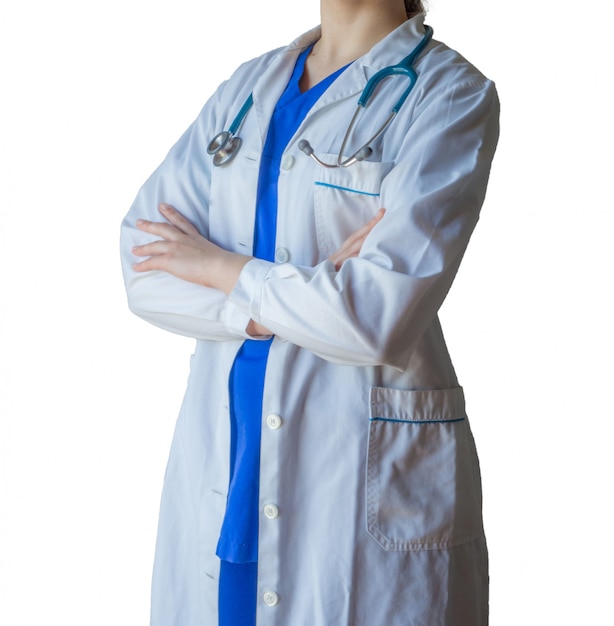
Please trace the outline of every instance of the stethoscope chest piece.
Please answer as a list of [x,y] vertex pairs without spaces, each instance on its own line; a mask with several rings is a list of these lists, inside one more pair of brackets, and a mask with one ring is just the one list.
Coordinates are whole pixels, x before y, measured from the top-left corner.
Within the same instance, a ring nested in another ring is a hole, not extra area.
[[234,136],[230,131],[222,131],[216,135],[210,142],[207,148],[208,155],[213,155],[213,162],[215,166],[220,166],[231,161],[238,151],[241,145],[242,141],[239,137]]

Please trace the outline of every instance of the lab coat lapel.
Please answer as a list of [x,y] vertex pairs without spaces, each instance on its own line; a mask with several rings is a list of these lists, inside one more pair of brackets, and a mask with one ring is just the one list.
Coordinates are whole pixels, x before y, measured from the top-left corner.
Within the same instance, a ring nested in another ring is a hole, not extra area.
[[[380,69],[396,63],[409,54],[419,43],[424,35],[424,15],[422,13],[401,25],[376,45],[366,54],[357,60],[340,75],[310,110],[294,137],[299,137],[313,117],[323,108],[348,98],[357,97],[361,93],[370,77]],[[262,146],[264,146],[270,120],[276,104],[287,85],[299,54],[320,37],[321,30],[319,26],[303,34],[288,46],[280,51],[257,82],[253,90],[254,110],[257,121]]]
[[327,91],[313,108],[310,114],[315,113],[318,109],[345,98],[361,93],[369,79],[378,71],[399,62],[405,57],[420,43],[425,34],[424,21],[424,15],[421,14],[405,22],[378,43],[368,52],[353,63],[333,84],[332,88]]
[[[358,59],[339,76],[315,104],[304,119],[295,136],[300,137],[315,115],[322,109],[345,99],[352,98],[358,99],[369,79],[379,70],[397,63],[409,54],[421,41],[425,33],[423,13],[404,23],[373,47],[369,52]],[[319,36],[319,28],[311,31],[297,40],[297,43],[307,41],[300,48],[302,50]],[[286,81],[281,89],[283,91],[293,69],[296,56],[294,56]]]
[[292,74],[298,57],[303,50],[316,41],[320,36],[320,27],[317,26],[299,37],[287,47],[280,50],[253,88],[254,110],[263,147],[264,145],[270,121],[277,102],[284,91]]

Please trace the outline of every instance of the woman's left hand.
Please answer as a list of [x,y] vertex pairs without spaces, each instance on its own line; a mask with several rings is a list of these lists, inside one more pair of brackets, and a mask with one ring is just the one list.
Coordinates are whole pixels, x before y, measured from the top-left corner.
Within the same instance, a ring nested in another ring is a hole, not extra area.
[[339,271],[345,261],[358,256],[365,240],[375,226],[384,216],[386,209],[381,207],[374,217],[363,226],[359,228],[348,236],[337,250],[329,256],[328,260],[334,264],[336,270]]
[[167,219],[168,223],[138,220],[136,224],[139,229],[162,239],[143,245],[134,247],[133,252],[136,256],[148,258],[133,265],[133,269],[138,272],[157,270],[164,271],[189,282],[219,289],[227,294],[234,288],[243,267],[252,258],[224,250],[201,235],[194,226],[175,209],[167,204],[162,204],[158,207],[162,215]]

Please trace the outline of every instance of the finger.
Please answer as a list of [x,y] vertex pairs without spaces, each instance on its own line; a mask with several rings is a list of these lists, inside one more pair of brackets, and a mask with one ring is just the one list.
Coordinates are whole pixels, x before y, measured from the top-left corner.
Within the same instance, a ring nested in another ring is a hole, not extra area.
[[171,224],[163,222],[156,222],[140,219],[136,221],[136,225],[139,230],[155,235],[167,240],[176,240],[179,236],[185,234],[175,226]]
[[369,233],[373,228],[383,217],[386,211],[386,209],[384,208],[380,208],[372,219],[366,224],[364,228],[368,229]]
[[348,241],[355,241],[359,239],[364,239],[371,231],[375,226],[382,218],[384,216],[385,210],[384,208],[380,208],[373,218],[364,225],[355,231],[348,237]]
[[333,263],[336,269],[339,270],[345,260],[358,256],[365,240],[376,224],[381,220],[385,213],[385,208],[380,208],[374,216],[364,225],[349,235],[335,252],[329,256],[329,260]]
[[133,270],[137,272],[145,272],[160,269],[160,256],[153,256],[132,265]]
[[174,242],[158,241],[141,246],[136,246],[132,249],[135,256],[148,258],[135,262],[132,267],[136,271],[143,271],[160,270],[170,272],[172,265],[177,263],[178,247]]
[[158,240],[147,244],[135,246],[131,249],[135,256],[156,256],[165,254],[171,251],[171,243],[164,240]]
[[200,235],[200,234],[193,224],[174,208],[170,204],[163,203],[159,205],[159,210],[164,217],[172,224],[188,235]]
[[361,231],[370,230],[381,220],[385,213],[385,208],[380,208],[377,212],[364,226],[360,228],[357,232]]

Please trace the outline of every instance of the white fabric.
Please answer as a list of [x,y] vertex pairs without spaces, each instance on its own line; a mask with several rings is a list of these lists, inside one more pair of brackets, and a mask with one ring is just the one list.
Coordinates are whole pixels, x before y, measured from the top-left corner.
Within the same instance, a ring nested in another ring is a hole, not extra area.
[[[264,393],[261,453],[258,625],[278,626],[484,626],[487,622],[487,556],[482,527],[479,468],[460,390],[436,314],[451,284],[479,215],[498,134],[498,102],[494,85],[454,51],[433,40],[417,63],[418,83],[391,127],[374,144],[371,160],[344,169],[324,170],[297,149],[300,139],[307,138],[318,155],[336,155],[364,84],[378,69],[398,62],[418,44],[424,34],[423,15],[406,22],[348,68],[320,99],[288,145],[280,177],[277,246],[288,251],[286,264],[250,260],[230,297],[159,272],[134,274],[131,247],[149,238],[134,227],[137,218],[160,220],[157,207],[162,200],[173,205],[215,243],[242,254],[251,254],[259,159],[271,113],[289,78],[299,51],[319,37],[317,28],[286,47],[244,64],[217,91],[142,189],[122,226],[123,266],[130,307],[138,315],[162,328],[198,339],[185,399],[178,419],[163,491],[154,574],[151,623],[155,626],[216,626],[218,565],[215,548],[224,511],[229,469],[228,374],[250,317],[275,333],[268,361]],[[239,133],[244,143],[233,163],[215,169],[205,147],[216,133],[227,128],[251,91],[255,102]],[[396,76],[385,83],[360,118],[348,150],[356,149],[380,126],[407,83]],[[338,273],[327,258],[348,235],[367,221],[382,206],[388,212],[366,240],[359,257],[345,262]],[[265,591],[278,594],[274,607],[264,601]],[[264,506],[274,504],[279,515],[268,518]]]

